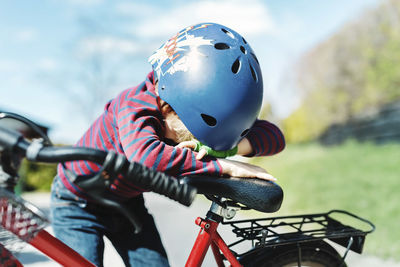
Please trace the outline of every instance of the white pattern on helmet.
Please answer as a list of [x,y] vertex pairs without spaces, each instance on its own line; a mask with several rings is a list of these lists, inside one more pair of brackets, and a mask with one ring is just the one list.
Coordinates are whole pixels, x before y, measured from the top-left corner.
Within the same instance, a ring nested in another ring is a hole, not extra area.
[[[157,50],[154,53],[148,60],[153,66],[154,71],[156,71],[158,77],[163,76],[167,73],[172,75],[176,72],[181,71],[188,72],[189,67],[194,68],[196,67],[196,63],[198,63],[198,55],[206,56],[198,51],[198,47],[205,45],[209,46],[213,45],[211,39],[205,39],[201,36],[195,36],[186,32],[182,35],[177,35],[169,40],[161,47]],[[190,51],[182,56],[180,56],[179,51],[186,51],[190,50]],[[173,46],[173,51],[169,50],[170,46]],[[178,61],[174,61],[177,57]]]

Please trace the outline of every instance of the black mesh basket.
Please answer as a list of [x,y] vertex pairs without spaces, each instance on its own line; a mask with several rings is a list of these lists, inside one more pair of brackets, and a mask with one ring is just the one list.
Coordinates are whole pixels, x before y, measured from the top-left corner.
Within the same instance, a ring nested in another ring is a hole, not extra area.
[[18,252],[23,246],[25,242],[29,242],[39,231],[46,227],[49,223],[42,211],[35,206],[10,192],[0,187],[0,243],[12,252]]

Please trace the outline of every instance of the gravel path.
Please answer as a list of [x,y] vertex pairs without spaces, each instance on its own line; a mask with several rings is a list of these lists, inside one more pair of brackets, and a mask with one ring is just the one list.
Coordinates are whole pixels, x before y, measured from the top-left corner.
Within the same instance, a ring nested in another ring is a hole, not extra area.
[[[190,208],[183,207],[164,197],[149,193],[151,194],[146,194],[146,202],[149,209],[155,215],[155,219],[161,234],[172,267],[179,267],[184,265],[199,230],[198,226],[194,224],[194,220],[199,216],[205,215],[209,207],[207,202],[201,199],[197,199]],[[400,263],[388,260],[382,260],[376,257],[364,254],[360,255],[350,252],[346,261],[349,267],[400,267]],[[32,247],[27,245],[17,256],[25,266],[34,267],[43,267],[60,266],[38,252]],[[24,194],[25,199],[33,203],[48,213],[49,209],[49,195],[42,193]],[[110,266],[115,267],[124,266],[119,256],[112,247],[107,239],[104,262],[106,267]],[[234,238],[229,228],[220,226],[219,231],[227,243]],[[208,253],[202,266],[209,267],[215,266],[213,259],[212,253]],[[338,247],[339,252],[343,253],[344,249]],[[47,230],[51,232],[50,226]]]

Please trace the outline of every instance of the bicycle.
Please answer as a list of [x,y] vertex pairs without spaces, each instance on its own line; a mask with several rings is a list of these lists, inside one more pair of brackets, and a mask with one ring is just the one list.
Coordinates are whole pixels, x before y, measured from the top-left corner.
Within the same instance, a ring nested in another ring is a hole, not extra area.
[[[203,194],[213,202],[205,218],[197,217],[196,224],[201,228],[186,264],[187,267],[200,266],[210,246],[218,267],[223,267],[227,261],[233,266],[309,266],[346,267],[345,258],[350,250],[362,253],[366,235],[374,231],[375,227],[371,222],[345,211],[335,210],[325,213],[275,217],[230,221],[239,210],[251,209],[267,213],[275,212],[279,209],[283,200],[283,192],[280,186],[273,182],[257,179],[249,179],[226,177],[189,176],[178,179],[156,171],[134,162],[129,162],[123,155],[89,148],[75,147],[54,147],[49,139],[34,122],[16,114],[2,112],[0,117],[23,122],[37,132],[41,138],[29,142],[20,132],[0,126],[0,265],[5,266],[23,266],[10,250],[15,243],[21,241],[29,243],[34,247],[63,266],[95,266],[45,230],[48,220],[42,212],[31,204],[14,194],[14,188],[18,181],[17,171],[23,158],[36,162],[63,163],[67,161],[82,160],[92,161],[102,165],[101,171],[88,179],[70,174],[70,179],[89,194],[93,201],[105,206],[114,208],[124,214],[131,222],[137,233],[141,228],[140,222],[135,216],[123,203],[118,203],[107,197],[107,188],[111,180],[118,175],[123,175],[133,183],[142,188],[168,197],[188,207],[193,201],[196,194]],[[237,240],[227,245],[216,229],[220,224],[230,226]],[[361,230],[333,218],[335,214],[344,215],[364,223],[369,230]],[[330,240],[347,248],[342,257],[326,240]],[[239,252],[233,249],[244,242],[250,243],[250,248],[243,252]]]

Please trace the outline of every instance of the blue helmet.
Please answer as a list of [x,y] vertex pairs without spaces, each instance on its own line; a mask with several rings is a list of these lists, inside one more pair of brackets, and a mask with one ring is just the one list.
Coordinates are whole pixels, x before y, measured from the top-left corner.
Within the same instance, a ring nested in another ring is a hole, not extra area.
[[149,59],[158,82],[158,90],[160,98],[166,102],[173,108],[187,128],[198,140],[216,150],[227,150],[235,147],[256,120],[261,107],[263,96],[263,83],[259,63],[251,47],[242,36],[227,27],[213,23],[202,23],[183,29],[160,47]]

